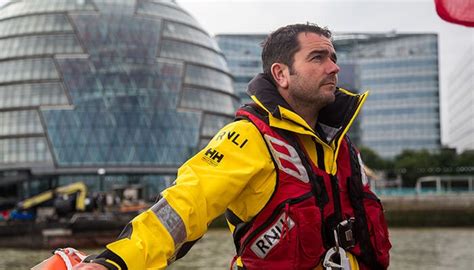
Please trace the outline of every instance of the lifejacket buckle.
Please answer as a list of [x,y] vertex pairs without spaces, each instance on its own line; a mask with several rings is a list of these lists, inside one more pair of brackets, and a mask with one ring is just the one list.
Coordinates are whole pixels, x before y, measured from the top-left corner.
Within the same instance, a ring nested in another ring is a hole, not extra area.
[[351,218],[344,220],[341,222],[336,226],[338,243],[342,248],[347,249],[351,248],[355,246],[356,242],[353,231],[354,223],[355,223],[355,219],[356,218],[352,217]]
[[[351,270],[349,260],[343,248],[334,247],[327,251],[323,262],[323,266],[324,266],[326,270],[334,270],[338,269],[343,270]],[[340,260],[340,264],[334,262],[333,260],[335,255],[339,255]]]
[[[337,229],[334,229],[335,246],[327,251],[325,257],[323,261],[323,266],[327,270],[334,270],[338,269],[343,270],[351,270],[349,260],[344,249],[339,246],[338,234]],[[335,255],[339,255],[339,264],[333,261],[336,259]]]

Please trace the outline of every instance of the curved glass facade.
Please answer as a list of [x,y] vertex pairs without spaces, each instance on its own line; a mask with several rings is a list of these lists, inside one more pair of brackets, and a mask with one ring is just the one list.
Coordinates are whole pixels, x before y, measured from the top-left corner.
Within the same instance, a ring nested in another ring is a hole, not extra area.
[[47,179],[63,184],[81,179],[92,185],[99,168],[106,168],[106,184],[133,182],[149,185],[152,191],[160,190],[183,162],[194,153],[224,124],[232,120],[238,101],[224,57],[216,43],[199,25],[195,19],[173,1],[139,0],[27,0],[11,2],[0,9],[0,183],[15,170],[27,171],[27,180],[36,181]]

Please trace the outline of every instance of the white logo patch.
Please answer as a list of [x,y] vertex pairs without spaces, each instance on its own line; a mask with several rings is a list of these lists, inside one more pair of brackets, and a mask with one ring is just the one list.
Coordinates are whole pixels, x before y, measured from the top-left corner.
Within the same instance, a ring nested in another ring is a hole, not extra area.
[[279,218],[276,223],[262,234],[255,240],[251,246],[251,250],[259,257],[263,259],[280,241],[283,233],[285,234],[294,227],[295,223],[288,215],[285,222],[286,213],[283,213]]
[[301,160],[297,152],[294,147],[278,139],[265,134],[264,137],[270,147],[273,156],[280,170],[304,182],[305,183],[309,183],[309,177],[306,170],[302,164]]

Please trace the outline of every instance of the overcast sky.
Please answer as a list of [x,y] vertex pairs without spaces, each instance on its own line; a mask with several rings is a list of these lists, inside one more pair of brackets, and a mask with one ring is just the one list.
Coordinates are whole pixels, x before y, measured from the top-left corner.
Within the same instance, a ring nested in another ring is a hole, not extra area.
[[[438,17],[435,10],[434,0],[312,0],[300,1],[288,0],[284,1],[258,0],[176,0],[179,4],[193,15],[210,34],[237,33],[267,33],[281,26],[292,23],[313,22],[323,26],[328,26],[333,32],[383,32],[394,31],[402,33],[437,33],[439,37],[439,50],[442,126],[442,137],[443,143],[447,143],[448,135],[447,131],[448,117],[447,99],[450,92],[456,89],[449,89],[449,80],[452,76],[452,70],[459,61],[468,54],[474,54],[474,28],[470,28],[445,22]],[[6,2],[6,0],[0,0],[0,5]]]
[[437,33],[439,38],[440,85],[441,91],[442,137],[443,143],[447,143],[448,135],[448,99],[450,91],[456,91],[449,88],[449,81],[452,76],[453,68],[468,54],[474,54],[474,28],[470,28],[445,22],[438,17],[435,9],[434,0],[370,0],[309,0],[305,1],[235,0],[178,0],[177,2],[200,22],[204,28],[212,34],[233,33],[268,33],[280,26],[292,23],[313,22],[323,26],[328,26],[333,32],[383,32],[394,31],[402,33]]

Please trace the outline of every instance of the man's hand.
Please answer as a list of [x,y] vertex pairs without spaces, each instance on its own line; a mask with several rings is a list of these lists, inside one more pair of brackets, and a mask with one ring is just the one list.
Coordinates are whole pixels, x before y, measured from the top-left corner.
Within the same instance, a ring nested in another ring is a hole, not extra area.
[[107,268],[99,264],[93,263],[79,263],[73,267],[73,270],[108,270]]

